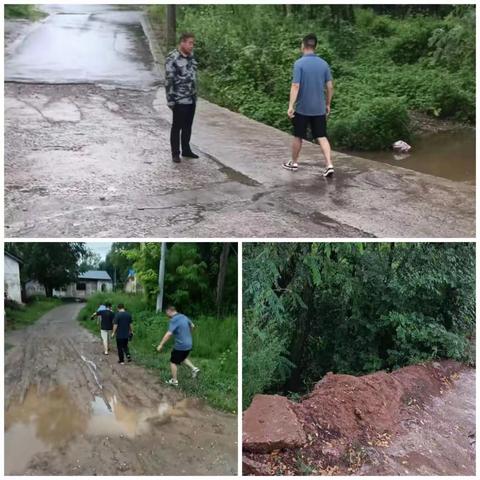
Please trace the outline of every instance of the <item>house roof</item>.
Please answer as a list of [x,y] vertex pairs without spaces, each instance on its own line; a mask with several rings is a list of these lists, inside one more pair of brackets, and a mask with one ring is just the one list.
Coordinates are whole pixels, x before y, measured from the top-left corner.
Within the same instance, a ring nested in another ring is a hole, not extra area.
[[22,264],[24,263],[22,259],[11,253],[5,250],[4,253],[4,254],[20,264]]
[[94,270],[90,270],[83,273],[79,274],[78,278],[80,279],[87,280],[99,280],[112,281],[112,280],[109,274],[105,271]]

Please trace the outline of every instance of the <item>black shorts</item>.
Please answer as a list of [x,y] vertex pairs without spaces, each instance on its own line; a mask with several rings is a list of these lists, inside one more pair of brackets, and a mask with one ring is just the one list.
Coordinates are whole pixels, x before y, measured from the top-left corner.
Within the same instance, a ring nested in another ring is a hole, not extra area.
[[326,129],[326,115],[312,116],[308,116],[300,114],[296,112],[293,118],[293,126],[294,136],[303,139],[307,139],[307,132],[309,125],[310,127],[313,139],[325,137],[327,136]]
[[182,363],[188,356],[191,350],[181,351],[182,350],[177,350],[173,349],[171,353],[171,357],[170,359],[171,363],[177,364],[177,365]]

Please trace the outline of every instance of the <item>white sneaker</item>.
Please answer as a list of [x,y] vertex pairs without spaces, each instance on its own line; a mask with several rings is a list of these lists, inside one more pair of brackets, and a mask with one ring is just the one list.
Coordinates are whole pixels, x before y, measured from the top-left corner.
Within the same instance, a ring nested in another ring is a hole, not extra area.
[[196,378],[198,375],[200,371],[200,369],[196,367],[192,371],[192,378]]
[[298,169],[298,163],[294,162],[292,162],[291,160],[287,162],[282,164],[282,167],[290,171],[297,171]]
[[178,380],[174,380],[172,377],[170,380],[166,381],[166,384],[178,387]]

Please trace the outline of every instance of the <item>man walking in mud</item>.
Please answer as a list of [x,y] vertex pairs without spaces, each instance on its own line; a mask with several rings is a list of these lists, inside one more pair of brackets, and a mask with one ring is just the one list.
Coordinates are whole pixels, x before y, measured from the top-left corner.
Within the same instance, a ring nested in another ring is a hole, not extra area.
[[178,386],[177,370],[179,365],[183,363],[191,369],[193,378],[196,378],[200,370],[187,358],[191,351],[193,346],[192,335],[192,331],[195,327],[192,321],[186,316],[177,312],[175,306],[167,306],[166,313],[170,320],[168,329],[156,350],[160,352],[167,341],[174,335],[174,345],[170,359],[170,363],[172,378],[165,383],[175,386]]
[[97,317],[100,321],[101,337],[103,342],[104,350],[104,354],[107,355],[109,354],[109,338],[112,332],[113,326],[113,321],[115,316],[113,312],[111,303],[105,303],[105,308],[101,310],[96,313]]
[[129,339],[131,339],[133,335],[132,324],[133,320],[131,315],[125,310],[125,306],[123,304],[119,304],[117,308],[118,310],[114,317],[112,338],[116,337],[117,348],[119,359],[117,363],[124,364],[124,357],[126,357],[127,361],[131,363],[131,357],[128,346]]
[[313,139],[316,139],[322,150],[325,160],[326,167],[323,172],[323,176],[327,177],[335,174],[331,158],[331,148],[327,137],[326,126],[326,121],[330,111],[331,102],[333,95],[333,86],[332,77],[328,63],[315,54],[317,43],[317,38],[313,33],[304,37],[301,48],[303,55],[294,65],[288,112],[288,117],[292,120],[294,136],[292,144],[292,155],[291,160],[283,164],[283,168],[292,171],[298,171],[298,159],[302,145],[302,140],[307,138],[307,131],[310,126]]
[[[195,40],[193,33],[185,33],[181,35],[179,46],[167,56],[165,64],[165,87],[168,107],[173,111],[173,117],[170,138],[172,158],[173,162],[180,163],[180,152],[183,157],[192,158],[200,158],[191,150],[190,141],[193,121],[195,113],[197,94],[197,63],[193,56],[193,51]],[[180,138],[181,140],[181,153],[180,150]]]

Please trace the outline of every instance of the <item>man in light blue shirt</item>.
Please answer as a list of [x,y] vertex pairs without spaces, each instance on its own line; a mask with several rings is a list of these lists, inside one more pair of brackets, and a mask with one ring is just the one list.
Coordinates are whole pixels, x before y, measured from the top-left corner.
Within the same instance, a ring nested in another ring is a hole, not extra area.
[[283,168],[295,172],[298,168],[298,159],[302,145],[302,139],[306,139],[308,127],[310,127],[313,138],[317,140],[325,157],[326,167],[323,173],[325,177],[333,175],[334,171],[331,159],[331,150],[326,131],[326,119],[330,112],[331,101],[333,96],[333,86],[332,77],[328,63],[314,53],[317,45],[317,39],[314,34],[310,34],[303,38],[301,50],[303,55],[294,65],[288,114],[293,123],[294,137],[292,144],[292,159],[283,164]]
[[168,306],[166,310],[166,315],[170,318],[168,330],[156,350],[160,352],[167,341],[173,336],[174,338],[174,347],[171,353],[170,362],[172,377],[167,383],[174,386],[178,386],[177,370],[179,365],[183,363],[191,368],[193,379],[197,376],[200,370],[187,358],[192,349],[193,344],[192,337],[192,331],[195,327],[192,321],[186,316],[177,312],[175,306]]

